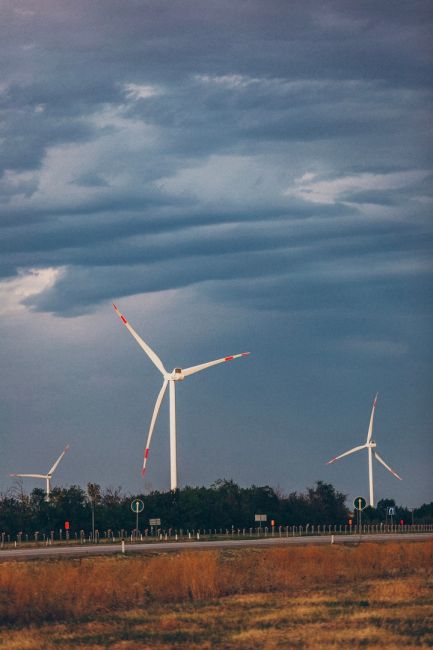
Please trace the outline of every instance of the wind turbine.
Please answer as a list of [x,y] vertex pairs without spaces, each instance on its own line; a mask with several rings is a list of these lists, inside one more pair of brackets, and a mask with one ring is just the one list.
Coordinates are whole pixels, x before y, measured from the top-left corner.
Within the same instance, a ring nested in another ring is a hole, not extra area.
[[155,352],[143,341],[116,306],[113,304],[114,309],[126,327],[163,376],[163,383],[156,400],[150,424],[144,455],[143,464],[141,472],[142,476],[144,475],[152,436],[159,410],[168,385],[169,385],[170,413],[170,464],[171,490],[177,489],[177,468],[176,445],[176,419],[175,390],[176,382],[184,380],[186,377],[201,371],[212,366],[232,360],[240,357],[249,356],[249,352],[233,355],[184,369],[178,368],[174,368],[172,372],[168,372],[165,368],[162,362]]
[[18,473],[14,473],[9,476],[13,477],[38,478],[45,479],[46,483],[46,495],[45,499],[47,502],[50,500],[50,496],[51,480],[52,476],[60,462],[69,449],[69,445],[67,445],[50,469],[47,474],[38,474]]
[[372,459],[373,455],[386,469],[398,479],[402,480],[400,476],[386,463],[376,451],[373,451],[377,445],[372,439],[374,417],[378,396],[378,392],[374,399],[367,436],[366,443],[343,453],[331,459],[327,464],[330,464],[344,457],[366,448],[368,452],[369,489],[370,497],[370,506],[374,508],[374,495],[373,472],[373,466]]

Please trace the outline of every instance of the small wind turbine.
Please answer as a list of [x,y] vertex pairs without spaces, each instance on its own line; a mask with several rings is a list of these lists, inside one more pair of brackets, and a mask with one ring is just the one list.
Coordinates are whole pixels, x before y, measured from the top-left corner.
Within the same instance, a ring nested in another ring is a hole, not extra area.
[[61,454],[55,462],[50,469],[47,474],[38,474],[16,473],[10,474],[11,477],[39,478],[45,479],[46,483],[46,495],[45,500],[48,502],[50,498],[51,479],[53,474],[63,457],[69,449],[69,445],[67,445]]
[[369,487],[370,497],[370,506],[374,508],[374,495],[373,472],[373,467],[372,458],[373,454],[377,461],[378,461],[392,474],[398,479],[402,480],[400,476],[388,465],[386,463],[377,452],[372,450],[378,445],[372,440],[373,424],[378,395],[376,393],[373,404],[368,432],[366,442],[364,445],[357,446],[352,449],[341,454],[331,459],[327,464],[330,464],[342,458],[360,450],[364,449],[368,450]]
[[163,376],[163,383],[155,403],[148,434],[141,473],[143,477],[145,472],[152,435],[161,404],[169,383],[170,413],[170,462],[171,490],[175,490],[177,486],[176,431],[175,385],[177,381],[182,381],[186,377],[212,366],[241,357],[248,356],[249,352],[229,356],[195,366],[184,369],[178,368],[174,368],[171,373],[166,370],[161,360],[151,348],[142,340],[116,306],[113,304],[114,309],[126,327]]

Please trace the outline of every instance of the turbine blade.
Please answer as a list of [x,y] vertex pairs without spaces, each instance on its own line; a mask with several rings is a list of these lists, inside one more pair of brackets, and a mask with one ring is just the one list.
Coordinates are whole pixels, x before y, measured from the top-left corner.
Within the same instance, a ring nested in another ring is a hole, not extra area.
[[376,395],[374,399],[372,409],[369,426],[366,443],[368,444],[370,442],[372,435],[373,430],[373,426],[375,411],[378,397],[378,393],[376,393]]
[[232,360],[238,358],[247,356],[251,353],[247,352],[229,356],[202,364],[184,369],[182,369],[183,376],[188,376],[198,372],[212,366]]
[[69,449],[69,445],[66,445],[65,449],[63,451],[55,462],[51,468],[48,473],[48,476],[51,476],[54,472],[60,462]]
[[329,461],[328,460],[327,464],[330,464],[338,460],[355,452],[363,449],[367,446],[365,445],[360,445],[333,458]]
[[167,374],[162,362],[155,352],[147,345],[132,327],[127,320],[119,310],[113,302],[113,307],[121,320],[140,346],[145,352],[154,364],[160,371],[163,375]]
[[392,474],[398,479],[401,480],[403,479],[388,465],[386,463],[379,455],[375,450],[374,454],[375,458]]
[[47,475],[38,474],[20,473],[12,473],[14,474],[9,474],[9,476],[14,477],[24,477],[37,478],[46,479],[47,477]]
[[157,398],[155,404],[150,425],[144,454],[143,465],[141,472],[142,476],[144,476],[147,460],[148,458],[150,445],[153,432],[156,421],[160,408],[166,389],[169,381],[165,378]]

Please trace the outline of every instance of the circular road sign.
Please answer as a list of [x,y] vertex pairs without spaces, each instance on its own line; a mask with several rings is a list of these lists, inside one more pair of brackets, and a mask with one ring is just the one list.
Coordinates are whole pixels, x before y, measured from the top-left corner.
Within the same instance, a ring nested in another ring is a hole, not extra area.
[[357,510],[361,511],[366,508],[366,502],[365,498],[359,496],[354,499],[354,508]]
[[142,500],[138,499],[134,499],[131,503],[131,510],[135,513],[137,514],[142,512],[144,508],[144,504]]

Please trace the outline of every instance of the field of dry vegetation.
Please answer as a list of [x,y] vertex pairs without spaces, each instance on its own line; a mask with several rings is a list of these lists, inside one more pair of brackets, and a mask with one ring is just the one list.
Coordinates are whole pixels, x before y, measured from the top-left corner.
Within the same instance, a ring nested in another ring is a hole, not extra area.
[[183,552],[175,554],[0,564],[0,648],[10,650],[71,648],[130,650],[149,648],[167,649],[332,648],[423,648],[433,647],[433,541],[415,543],[362,544],[356,547],[328,546]]

